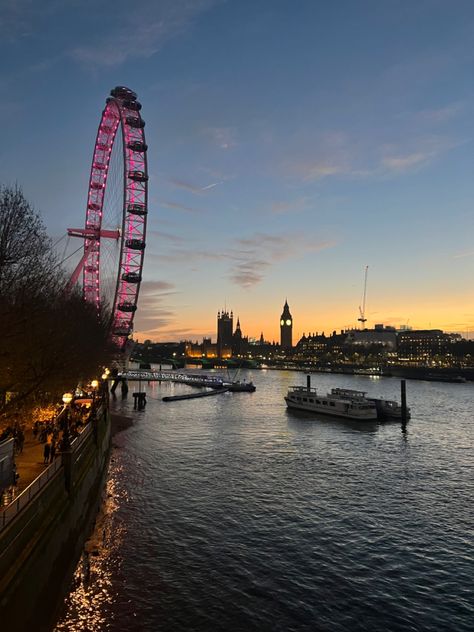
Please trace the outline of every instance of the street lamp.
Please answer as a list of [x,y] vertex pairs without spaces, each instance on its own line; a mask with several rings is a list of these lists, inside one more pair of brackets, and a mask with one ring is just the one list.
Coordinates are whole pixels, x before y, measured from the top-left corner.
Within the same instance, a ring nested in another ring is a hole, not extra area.
[[62,400],[66,407],[67,406],[70,404],[73,398],[73,394],[71,392],[67,392],[63,394],[62,399]]
[[65,406],[64,413],[64,421],[62,451],[68,450],[71,448],[69,432],[69,407],[73,399],[73,395],[71,392],[67,392],[62,395],[62,400]]
[[62,463],[64,470],[64,477],[65,487],[69,495],[72,489],[72,459],[71,444],[69,432],[69,412],[71,403],[73,400],[73,393],[67,392],[63,394],[62,400],[65,406],[64,411],[64,421],[62,442],[61,449],[62,454],[61,457]]
[[95,379],[91,381],[92,395],[92,410],[95,407],[96,395],[99,384],[98,380]]

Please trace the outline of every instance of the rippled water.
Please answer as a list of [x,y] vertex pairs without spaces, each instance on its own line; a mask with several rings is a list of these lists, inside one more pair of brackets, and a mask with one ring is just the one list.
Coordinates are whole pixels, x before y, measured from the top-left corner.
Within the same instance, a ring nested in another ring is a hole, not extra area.
[[[473,511],[474,489],[474,385],[407,381],[407,393],[413,416],[404,433],[399,423],[362,423],[287,411],[283,397],[289,385],[306,383],[304,373],[254,371],[240,375],[256,383],[256,393],[230,393],[202,399],[163,403],[161,396],[186,392],[190,387],[168,384],[147,386],[148,404],[145,412],[134,412],[132,399],[115,401],[114,410],[133,417],[135,425],[115,436],[106,502],[95,532],[76,574],[75,583],[57,630],[169,631],[190,630],[262,631],[297,630],[421,630],[472,630],[474,621],[474,544]],[[312,382],[324,393],[335,385],[367,390],[372,394],[400,399],[398,379],[319,375]]]

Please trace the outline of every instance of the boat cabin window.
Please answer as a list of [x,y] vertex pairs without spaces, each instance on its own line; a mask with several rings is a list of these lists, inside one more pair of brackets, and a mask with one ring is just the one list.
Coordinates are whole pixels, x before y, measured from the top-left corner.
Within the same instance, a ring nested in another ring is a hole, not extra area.
[[315,400],[317,404],[321,404],[320,400],[318,399]]
[[307,398],[303,398],[303,402],[307,402],[308,401]]
[[314,403],[314,401],[311,397],[309,400],[310,403]]
[[331,406],[335,406],[335,402],[332,402],[331,400],[330,404]]
[[326,405],[327,407],[328,403],[327,401],[323,401],[323,403],[322,401],[323,405]]

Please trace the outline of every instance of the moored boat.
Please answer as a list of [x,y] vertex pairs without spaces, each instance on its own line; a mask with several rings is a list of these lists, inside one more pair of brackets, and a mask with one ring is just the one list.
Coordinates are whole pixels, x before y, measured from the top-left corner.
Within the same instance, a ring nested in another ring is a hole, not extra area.
[[377,412],[375,404],[367,399],[356,396],[352,397],[340,395],[332,392],[324,396],[319,394],[315,388],[311,388],[308,376],[308,384],[306,387],[302,386],[291,386],[285,399],[288,408],[321,413],[325,415],[329,415],[353,420],[366,421],[373,421],[377,420]]
[[253,382],[239,381],[236,381],[228,383],[224,382],[223,384],[227,387],[229,391],[234,392],[255,392],[256,388]]
[[[378,420],[398,419],[402,419],[403,414],[401,405],[396,401],[379,398],[368,397],[366,392],[351,389],[333,388],[330,393],[345,399],[352,399],[356,398],[361,400],[364,399],[374,403],[377,413]],[[410,409],[408,407],[406,419],[410,419]]]

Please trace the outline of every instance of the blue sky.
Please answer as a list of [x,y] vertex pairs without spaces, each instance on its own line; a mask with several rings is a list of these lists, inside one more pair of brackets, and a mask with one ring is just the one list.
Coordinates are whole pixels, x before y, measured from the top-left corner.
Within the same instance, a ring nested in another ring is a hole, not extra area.
[[323,2],[300,0],[182,0],[129,2],[117,1],[2,0],[0,19],[0,111],[3,116],[3,140],[0,152],[0,180],[7,184],[18,182],[44,218],[53,239],[65,234],[67,227],[83,225],[89,168],[98,121],[109,90],[116,85],[127,85],[139,94],[149,148],[150,208],[144,278],[136,322],[137,337],[164,340],[215,336],[216,311],[226,304],[240,318],[244,334],[277,340],[279,317],[286,297],[293,313],[296,334],[355,326],[361,300],[364,266],[369,265],[367,309],[368,325],[380,322],[463,331],[474,330],[473,269],[474,265],[473,128],[474,3],[461,0],[372,0]]

